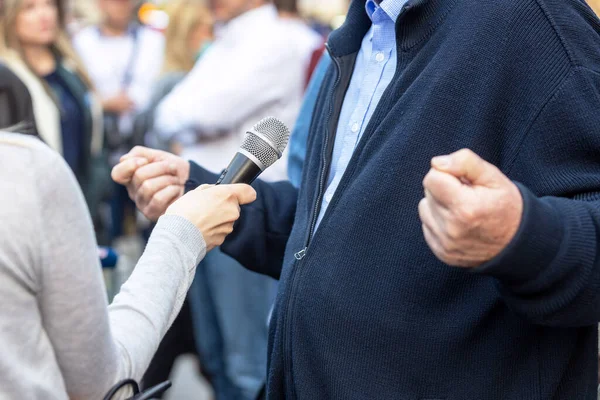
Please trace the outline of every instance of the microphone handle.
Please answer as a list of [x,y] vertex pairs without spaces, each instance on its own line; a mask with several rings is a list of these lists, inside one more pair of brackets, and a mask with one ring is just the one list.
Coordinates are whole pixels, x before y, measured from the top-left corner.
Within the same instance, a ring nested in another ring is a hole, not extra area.
[[223,184],[235,184],[240,183],[251,184],[263,171],[250,159],[244,155],[238,152],[234,157],[228,167],[224,170],[216,184],[216,185]]

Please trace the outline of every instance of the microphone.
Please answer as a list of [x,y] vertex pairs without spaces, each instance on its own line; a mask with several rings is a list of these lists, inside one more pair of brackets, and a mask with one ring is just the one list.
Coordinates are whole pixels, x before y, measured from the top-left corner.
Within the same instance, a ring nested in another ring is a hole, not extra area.
[[241,183],[250,184],[263,172],[277,161],[282,155],[289,141],[290,132],[284,123],[273,117],[267,117],[258,122],[252,129],[246,132],[242,145],[232,160],[228,167],[224,170],[216,184],[234,184]]

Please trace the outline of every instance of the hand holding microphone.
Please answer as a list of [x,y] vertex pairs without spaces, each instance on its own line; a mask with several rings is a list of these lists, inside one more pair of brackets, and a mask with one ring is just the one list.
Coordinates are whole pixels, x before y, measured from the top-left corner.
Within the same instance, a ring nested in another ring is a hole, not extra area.
[[240,206],[253,202],[256,198],[256,192],[251,186],[244,184],[220,185],[218,186],[204,185],[188,193],[168,207],[165,215],[176,215],[186,218],[191,222],[201,231],[206,243],[207,251],[219,246],[223,243],[225,239],[233,230],[234,224],[240,217]]
[[156,220],[163,214],[176,215],[186,218],[202,232],[208,251],[222,244],[228,234],[232,233],[234,224],[240,215],[240,205],[251,203],[256,199],[256,193],[251,186],[242,184],[217,186],[204,185],[183,196],[183,186],[189,174],[189,164],[182,159],[169,153],[145,148],[137,147],[113,169],[112,176],[116,182],[126,185],[131,197],[139,208],[148,218]]
[[498,168],[482,159],[470,150],[462,150],[447,156],[437,157],[432,160],[432,167],[423,182],[426,197],[419,203],[419,212],[426,241],[433,252],[440,260],[452,266],[471,268],[481,265],[497,256],[511,241],[520,226],[523,209],[523,200],[518,187],[501,172]]
[[[189,163],[183,159],[170,153],[138,146],[121,158],[121,162],[113,168],[112,177],[114,181],[127,187],[130,197],[136,204],[139,210],[149,219],[155,221],[163,214],[171,204],[183,195],[185,182],[189,179],[190,169]],[[239,150],[218,181],[219,185],[242,183],[251,184],[264,170],[272,165],[280,158],[288,143],[290,133],[285,124],[273,117],[268,117],[260,121],[250,130],[246,134]]]

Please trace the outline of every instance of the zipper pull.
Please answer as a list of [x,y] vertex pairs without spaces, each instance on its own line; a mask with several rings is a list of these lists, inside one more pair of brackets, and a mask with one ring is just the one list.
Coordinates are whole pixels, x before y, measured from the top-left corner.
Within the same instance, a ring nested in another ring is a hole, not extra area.
[[297,260],[301,260],[305,257],[307,250],[307,248],[305,248],[300,251],[294,254],[295,259]]

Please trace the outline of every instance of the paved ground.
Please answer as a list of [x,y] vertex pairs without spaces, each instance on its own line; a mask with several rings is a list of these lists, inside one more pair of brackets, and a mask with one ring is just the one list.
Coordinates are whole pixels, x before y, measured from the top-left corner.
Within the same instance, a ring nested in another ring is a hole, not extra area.
[[212,392],[204,380],[198,377],[196,373],[197,369],[195,365],[195,361],[192,356],[183,356],[178,359],[172,377],[173,386],[167,393],[169,394],[164,398],[167,400],[212,400]]

